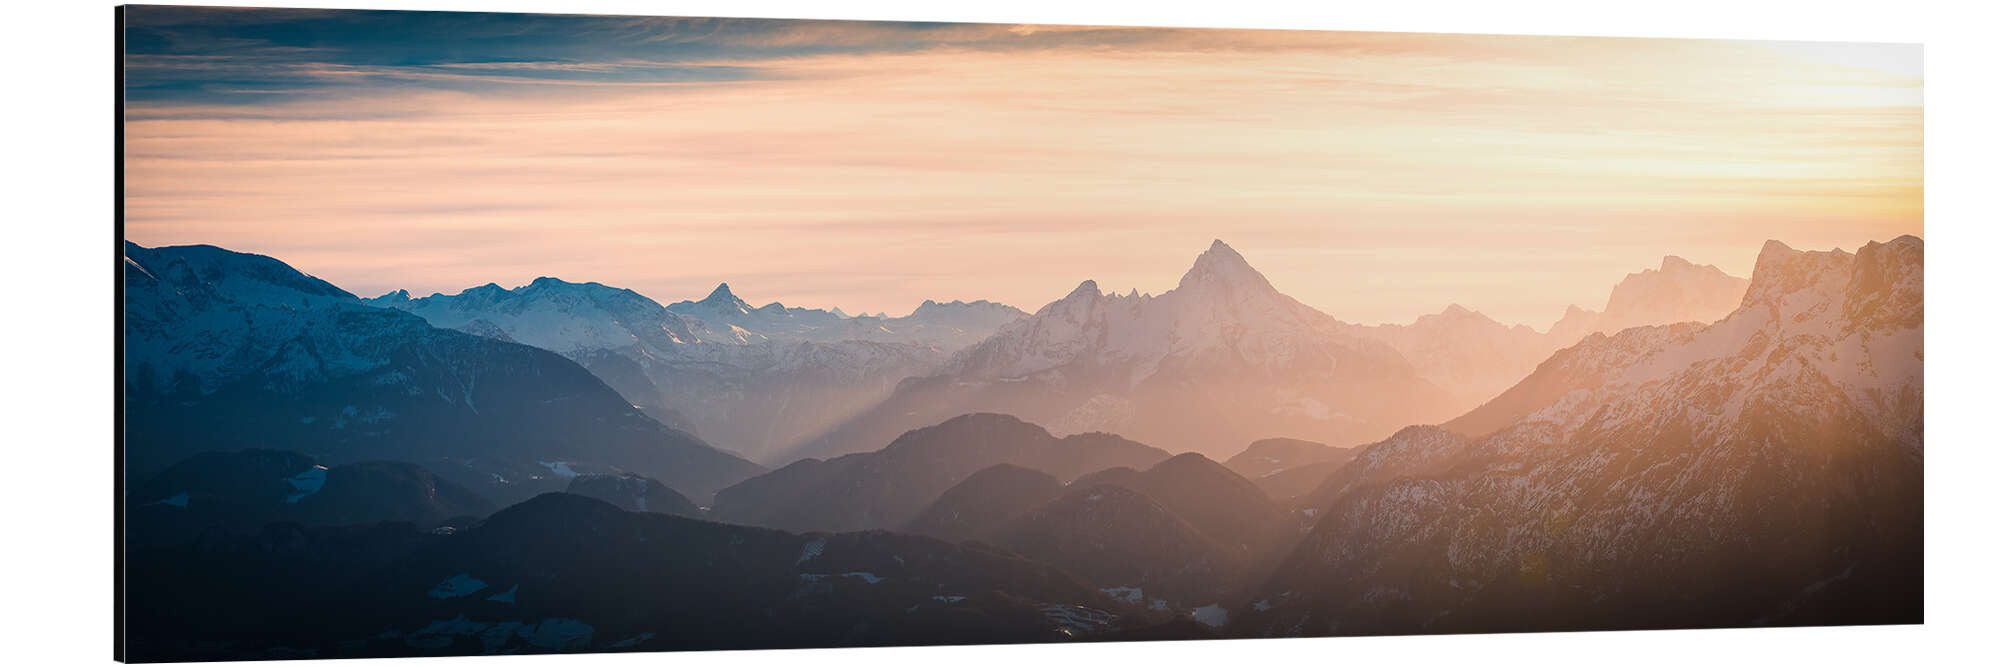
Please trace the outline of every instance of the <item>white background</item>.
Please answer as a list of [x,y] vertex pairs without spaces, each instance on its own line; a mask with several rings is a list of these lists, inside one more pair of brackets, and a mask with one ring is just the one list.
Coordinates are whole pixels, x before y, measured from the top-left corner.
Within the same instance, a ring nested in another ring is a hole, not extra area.
[[[361,2],[322,1],[254,3],[289,6],[1180,26],[1913,42],[1926,44],[1926,237],[1928,246],[1926,625],[1898,627],[1190,642],[1098,645],[880,649],[414,660],[396,665],[711,665],[1052,664],[1215,665],[1255,661],[1290,664],[1677,665],[1693,663],[1850,665],[1993,663],[1996,610],[1996,446],[1993,424],[1995,317],[1996,172],[1996,22],[1972,2],[1887,1],[1658,0],[1647,2],[1529,0],[1297,3],[1274,0],[1087,2],[1079,0],[976,0],[948,4],[913,0],[489,1],[420,0]],[[0,508],[0,663],[22,665],[108,664],[112,651],[113,373],[113,2],[12,2],[0,26],[7,76],[0,83],[5,132],[0,244]]]

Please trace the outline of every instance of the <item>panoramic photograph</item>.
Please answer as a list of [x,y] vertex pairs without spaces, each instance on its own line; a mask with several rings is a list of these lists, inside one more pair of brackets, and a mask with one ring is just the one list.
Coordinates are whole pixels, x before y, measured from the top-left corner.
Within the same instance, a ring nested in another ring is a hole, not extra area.
[[1902,624],[1924,623],[1924,48],[1898,44],[438,12],[128,6],[119,12],[118,659],[154,662]]

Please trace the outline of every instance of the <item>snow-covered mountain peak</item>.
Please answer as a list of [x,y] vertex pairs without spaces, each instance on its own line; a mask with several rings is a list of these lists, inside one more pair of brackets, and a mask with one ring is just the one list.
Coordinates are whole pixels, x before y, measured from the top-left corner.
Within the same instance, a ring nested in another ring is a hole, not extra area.
[[1857,252],[1843,314],[1854,326],[1875,328],[1908,327],[1921,328],[1923,311],[1923,241],[1917,237],[1904,235],[1885,243],[1871,242]]
[[708,295],[695,304],[711,309],[733,311],[739,314],[748,314],[753,308],[750,304],[735,295],[727,282],[722,282]]
[[1242,255],[1221,240],[1215,240],[1210,247],[1197,258],[1193,265],[1183,276],[1177,287],[1176,291],[1221,290],[1234,291],[1247,289],[1275,293],[1275,289],[1262,274],[1252,267]]
[[352,294],[268,256],[236,252],[209,245],[196,245],[147,248],[128,241],[124,247],[126,267],[138,269],[140,277],[150,278],[188,298],[219,297],[239,302],[292,307],[316,305],[323,302],[352,302],[356,298]]
[[[1600,427],[1648,416],[1639,411],[1598,412],[1615,399],[1634,406],[1639,395],[1665,415],[1698,415],[1705,428],[1739,429],[1743,415],[1760,410],[1833,410],[1827,400],[1853,407],[1890,438],[1919,447],[1921,440],[1922,332],[1922,241],[1906,236],[1886,243],[1870,243],[1860,256],[1840,250],[1800,251],[1775,241],[1765,244],[1740,309],[1712,325],[1692,330],[1677,328],[1637,348],[1645,353],[1598,367],[1623,369],[1602,374],[1606,381],[1602,391],[1574,394],[1546,410],[1543,416],[1574,425],[1584,417],[1607,420]],[[1635,329],[1615,338],[1626,339]]]
[[1846,270],[1855,256],[1839,248],[1823,251],[1806,251],[1796,250],[1777,240],[1766,241],[1758,256],[1749,286],[1741,302],[1742,307],[1760,304],[1780,304],[1790,296],[1808,290],[1826,290],[1838,287],[1837,281],[1844,283]]
[[480,332],[504,332],[508,339],[566,354],[595,349],[625,349],[639,344],[656,350],[699,341],[683,321],[656,302],[633,291],[592,282],[578,283],[542,276],[524,286],[510,290],[493,283],[467,289],[455,295],[438,294],[415,300],[400,291],[366,301],[371,305],[407,311],[422,317],[434,326]]
[[371,304],[380,305],[385,305],[393,303],[402,303],[410,301],[412,298],[407,289],[398,289],[373,298],[364,300]]
[[1066,296],[1062,300],[1066,301],[1077,299],[1094,299],[1102,295],[1102,293],[1097,283],[1093,280],[1084,280]]
[[1102,293],[1095,280],[1085,280],[1067,295],[1044,306],[1031,317],[1005,327],[991,339],[966,351],[953,366],[960,372],[983,378],[1023,377],[1075,363],[1094,368],[1123,367],[1130,382],[1141,381],[1163,367],[1228,366],[1234,372],[1267,372],[1292,368],[1306,358],[1326,354],[1326,347],[1344,338],[1336,320],[1278,292],[1238,252],[1218,240],[1198,257],[1177,288],[1157,296]]

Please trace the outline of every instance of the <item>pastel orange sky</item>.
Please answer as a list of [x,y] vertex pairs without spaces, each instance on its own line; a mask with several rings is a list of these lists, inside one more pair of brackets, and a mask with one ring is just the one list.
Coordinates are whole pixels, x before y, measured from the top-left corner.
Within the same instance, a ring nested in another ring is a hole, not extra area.
[[[1283,291],[1348,322],[1405,321],[1457,302],[1505,321],[1547,327],[1569,303],[1600,308],[1615,281],[1672,253],[1746,276],[1762,240],[1826,249],[1922,232],[1922,53],[1920,46],[1522,37],[565,17],[370,12],[367,30],[287,11],[215,13],[159,8],[131,16],[126,154],[127,238],[145,245],[204,243],[272,255],[366,297],[400,287],[419,294],[550,276],[631,287],[664,303],[701,296],[723,280],[749,301],[904,314],[924,299],[995,299],[1032,311],[1089,278],[1108,290],[1166,291],[1212,238],[1228,240]],[[414,22],[459,21],[465,46],[404,52],[380,28]]]

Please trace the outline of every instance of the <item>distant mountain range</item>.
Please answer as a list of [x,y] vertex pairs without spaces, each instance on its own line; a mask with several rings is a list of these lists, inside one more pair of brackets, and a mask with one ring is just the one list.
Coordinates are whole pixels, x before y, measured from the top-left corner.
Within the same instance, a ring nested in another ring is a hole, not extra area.
[[839,311],[748,303],[724,282],[704,298],[663,305],[627,289],[544,277],[512,290],[494,284],[416,299],[401,290],[364,302],[416,313],[434,325],[549,349],[576,360],[657,420],[772,465],[875,449],[905,431],[972,411],[1023,415],[1060,433],[1111,431],[1220,457],[1247,439],[1293,435],[1349,445],[1381,438],[1403,424],[1441,420],[1474,407],[1526,376],[1543,359],[1589,334],[1632,326],[1718,319],[1734,306],[1748,282],[1674,256],[1619,283],[1602,313],[1575,308],[1545,333],[1520,325],[1508,326],[1456,305],[1407,325],[1349,325],[1283,296],[1228,245],[1217,241],[1175,289],[1161,295],[1102,295],[1091,281],[1034,315],[988,301],[925,302],[907,317],[849,316]]
[[1630,274],[1615,286],[1603,311],[1592,311],[1573,306],[1544,332],[1522,325],[1504,325],[1484,315],[1455,304],[1436,314],[1422,316],[1412,323],[1352,327],[1351,334],[1386,342],[1414,364],[1420,376],[1444,388],[1451,394],[1447,412],[1455,414],[1474,407],[1525,378],[1542,360],[1596,332],[1610,334],[1631,327],[1691,322],[1708,323],[1723,318],[1736,308],[1749,284],[1747,280],[1731,276],[1712,266],[1695,264],[1676,256],[1667,256],[1657,268]]
[[1281,503],[1289,503],[1313,490],[1356,455],[1358,448],[1339,448],[1308,441],[1284,438],[1275,438],[1254,442],[1242,452],[1226,460],[1224,465],[1253,482],[1270,498]]
[[956,354],[938,375],[906,381],[892,395],[800,453],[818,456],[870,450],[905,430],[970,411],[1001,412],[1046,425],[1057,433],[1113,432],[1174,451],[1199,451],[1219,458],[1258,438],[1292,435],[1339,443],[1362,442],[1388,434],[1398,425],[1446,418],[1447,392],[1421,377],[1409,362],[1386,344],[1352,335],[1351,327],[1280,293],[1236,251],[1218,240],[1197,259],[1176,288],[1160,295],[1104,295],[1091,280],[1027,318],[1006,325],[989,338]]
[[881,400],[902,378],[931,372],[952,351],[988,335],[1000,325],[1025,315],[1010,307],[985,301],[925,302],[905,317],[850,317],[832,311],[789,307],[776,303],[754,308],[736,296],[725,282],[701,301],[684,301],[665,306],[628,289],[544,277],[513,290],[490,284],[454,294],[412,298],[404,290],[367,300],[369,304],[413,312],[434,325],[527,344],[558,352],[585,366],[650,415],[757,460],[788,462],[796,445]]
[[690,325],[703,335],[702,340],[747,343],[770,341],[863,341],[915,344],[951,351],[978,342],[1001,325],[1027,315],[1014,307],[984,300],[940,302],[926,299],[910,315],[898,317],[876,315],[848,316],[837,308],[830,310],[789,307],[775,302],[756,308],[734,294],[727,283],[720,284],[703,300],[675,302],[665,309],[688,319]]
[[699,438],[651,419],[582,367],[548,350],[432,326],[421,318],[397,310],[371,307],[343,290],[294,270],[276,259],[204,246],[148,248],[125,245],[126,462],[129,474],[141,479],[195,453],[281,446],[333,464],[371,460],[416,461],[497,501],[512,502],[567,483],[557,471],[597,467],[643,473],[702,497],[762,470],[758,465],[710,447]]
[[[125,248],[126,533],[132,657],[147,660],[411,655],[1916,622],[1923,620],[1923,240],[1906,236],[1848,253],[1765,245],[1747,282],[1673,257],[1620,283],[1602,314],[1574,310],[1547,333],[1503,325],[1459,307],[1397,327],[1349,325],[1282,295],[1229,246],[1216,242],[1169,293],[1105,295],[1091,283],[1029,315],[990,303],[928,303],[902,319],[745,303],[724,285],[704,299],[665,306],[627,289],[552,279],[414,299],[399,292],[366,302],[270,258],[207,247]],[[788,464],[769,470],[708,445],[702,437],[741,437]]]
[[982,469],[1005,463],[1038,470],[1066,481],[1096,470],[1121,466],[1146,467],[1171,456],[1165,451],[1101,432],[1057,438],[1038,426],[1007,415],[973,413],[905,433],[878,451],[852,454],[826,460],[806,459],[731,486],[718,494],[712,516],[723,521],[800,531],[833,531],[901,528],[946,490]]

